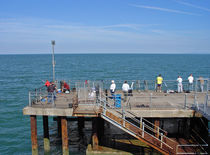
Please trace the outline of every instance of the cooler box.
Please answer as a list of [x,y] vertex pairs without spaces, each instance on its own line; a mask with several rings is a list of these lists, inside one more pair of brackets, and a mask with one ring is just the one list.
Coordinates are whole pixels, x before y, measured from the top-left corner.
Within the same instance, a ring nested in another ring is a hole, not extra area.
[[121,94],[115,94],[117,95],[113,95],[113,99],[115,100],[115,107],[117,108],[121,108]]

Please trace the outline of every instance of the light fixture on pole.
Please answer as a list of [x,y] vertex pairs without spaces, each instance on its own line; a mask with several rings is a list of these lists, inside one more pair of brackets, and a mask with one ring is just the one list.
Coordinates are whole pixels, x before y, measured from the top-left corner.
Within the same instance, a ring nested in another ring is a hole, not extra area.
[[53,40],[51,41],[53,53],[52,54],[52,58],[53,72],[53,81],[55,81],[55,64],[54,51],[55,40]]

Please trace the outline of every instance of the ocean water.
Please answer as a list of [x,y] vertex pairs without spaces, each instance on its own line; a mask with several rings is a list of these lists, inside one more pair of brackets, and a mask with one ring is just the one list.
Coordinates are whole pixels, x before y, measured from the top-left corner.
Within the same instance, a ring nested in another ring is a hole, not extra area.
[[[135,54],[72,54],[66,55],[55,55],[56,63],[56,79],[85,80],[89,79],[90,80],[141,80],[145,79],[154,80],[157,75],[160,74],[167,80],[175,80],[179,74],[186,80],[191,72],[196,77],[202,76],[206,78],[210,78],[210,55],[181,55]],[[45,55],[0,55],[0,154],[12,155],[13,154],[31,154],[30,123],[28,116],[23,116],[22,111],[23,108],[28,105],[28,91],[43,85],[46,79],[52,80],[52,56],[47,54]],[[60,154],[61,150],[60,141],[56,139],[55,123],[50,117],[50,130],[52,145],[52,154]],[[73,140],[69,143],[72,145],[72,151],[76,154],[84,154],[84,149],[88,140],[87,138],[85,143],[80,147],[76,147]],[[42,139],[42,121],[41,117],[38,117],[38,133],[39,145],[41,149],[43,148]],[[91,128],[89,124],[87,124],[86,134],[91,134]],[[82,140],[77,137],[72,137],[77,141]],[[76,132],[72,129],[73,132]]]

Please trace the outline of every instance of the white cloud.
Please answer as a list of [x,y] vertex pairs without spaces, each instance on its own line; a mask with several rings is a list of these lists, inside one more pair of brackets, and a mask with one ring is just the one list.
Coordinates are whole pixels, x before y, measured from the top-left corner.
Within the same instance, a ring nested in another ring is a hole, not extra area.
[[170,9],[166,8],[162,8],[153,6],[140,5],[136,5],[132,4],[131,6],[135,6],[133,7],[148,9],[155,10],[167,12],[180,14],[191,15],[198,16],[201,14],[190,13],[192,12],[187,12],[179,10]]
[[186,6],[188,6],[199,9],[205,11],[210,12],[210,9],[202,7],[195,5],[185,2],[177,0],[174,1],[181,4],[182,4]]

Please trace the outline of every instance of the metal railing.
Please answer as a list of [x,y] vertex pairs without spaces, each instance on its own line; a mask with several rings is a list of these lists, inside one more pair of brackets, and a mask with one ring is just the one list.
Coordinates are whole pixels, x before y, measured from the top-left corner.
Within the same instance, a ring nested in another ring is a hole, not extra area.
[[[190,144],[180,144],[176,146],[176,150],[177,154],[208,154],[208,152],[206,150],[208,149],[208,145],[200,136],[195,130],[192,130],[192,134],[191,136],[194,141],[194,144],[190,143],[192,144],[188,143]],[[188,152],[184,152],[181,150],[184,150]]]
[[[165,100],[169,101],[169,99],[173,97],[164,93],[157,94],[153,93],[156,85],[154,80],[131,80],[127,82],[132,85],[132,90],[138,94],[132,93],[134,94],[128,94],[126,104],[128,109],[129,108],[135,108],[135,106],[138,106],[142,108],[160,108],[164,105],[159,103]],[[69,80],[68,82],[69,86],[70,84],[71,90],[75,88],[78,93],[78,98],[81,99],[83,98],[87,102],[92,98],[96,97],[96,92],[97,94],[96,87],[98,86],[100,90],[100,92],[97,96],[99,95],[106,90],[108,90],[107,97],[108,98],[112,98],[109,91],[110,81],[106,80],[97,81],[81,80],[83,81],[77,80]],[[194,106],[197,106],[197,108],[202,108],[197,105],[202,104],[204,105],[203,112],[207,113],[208,102],[201,102],[199,101],[201,100],[196,98],[198,92],[194,91],[194,93],[179,93],[179,96],[180,104],[174,104],[171,99],[171,101],[167,103],[168,107],[179,108],[184,108],[182,109],[190,108],[192,107],[192,103],[194,103]],[[46,86],[45,88],[44,86],[29,92],[29,103],[30,107],[33,103],[36,103],[47,96]],[[167,86],[167,90],[168,90],[174,86],[175,86],[176,89],[176,81],[172,80],[165,80],[164,82]],[[115,81],[115,82],[117,86],[117,92],[115,93],[120,93],[123,97],[123,94],[121,90],[121,86],[123,82],[122,80],[118,80],[120,81]],[[144,87],[148,87],[146,88],[151,89],[149,94],[140,95],[136,92],[142,92]],[[88,90],[86,94],[82,94],[82,89]],[[60,88],[59,83],[61,82],[57,81],[56,80],[57,88]],[[193,101],[191,100],[192,96],[195,96]],[[206,81],[206,88],[209,81]],[[144,102],[144,105],[139,103]],[[209,96],[208,98],[206,101],[209,101]],[[161,101],[159,102],[159,100],[163,100]]]
[[113,113],[112,109],[115,112],[117,112],[118,117],[122,119],[123,121],[123,125],[118,123],[117,121],[111,119],[111,120],[109,121],[114,121],[116,126],[120,127],[118,128],[123,128],[124,130],[128,130],[130,133],[135,135],[136,136],[140,136],[132,130],[128,128],[127,128],[125,124],[127,123],[133,126],[138,129],[141,133],[140,137],[145,138],[145,134],[146,134],[156,140],[160,146],[158,146],[162,149],[165,148],[169,148],[170,150],[174,150],[175,148],[175,141],[174,141],[166,136],[167,135],[167,131],[164,130],[152,123],[142,117],[139,118],[141,119],[136,119],[138,118],[135,114],[125,110],[126,109],[118,109],[114,106],[108,103],[105,98],[106,96],[103,95],[101,99],[100,97],[100,106],[102,107],[103,111],[102,115],[106,117],[108,118],[106,119],[110,119],[110,118],[106,116],[106,112],[108,111],[111,113]]
[[44,86],[41,87],[33,90],[34,91],[29,91],[29,106],[31,106],[36,105],[40,103],[41,105],[48,104],[52,104],[52,107],[55,107],[55,103],[56,93],[53,93],[47,92],[47,88]]
[[[157,80],[140,80],[136,79],[138,80],[127,80],[128,83],[133,90],[146,91],[151,90],[155,91],[157,86],[156,81]],[[65,80],[69,85],[72,88],[70,89],[79,87],[78,86],[78,84],[85,84],[88,86],[92,85],[94,83],[101,83],[103,88],[104,89],[108,89],[108,91],[111,84],[111,80],[71,80]],[[166,91],[171,90],[177,91],[177,81],[175,80],[164,80],[162,84],[162,91],[168,92]],[[199,77],[194,80],[193,86],[192,84],[193,90],[191,91],[201,92],[201,86]],[[208,78],[203,78],[204,82],[203,87],[204,92],[208,92],[206,91],[210,90],[210,79]],[[116,89],[119,90],[123,89],[122,88],[122,84],[124,83],[124,80],[114,80],[116,85]],[[182,85],[183,85],[183,89],[184,91],[188,91],[189,89],[189,84],[188,80],[183,80]],[[55,81],[57,82],[58,89],[60,86],[59,81]]]
[[205,117],[206,114],[209,118],[210,116],[210,104],[209,106],[210,100],[210,94],[206,93],[204,97],[203,102],[200,102],[199,104],[199,102],[196,96],[195,95],[193,108],[198,111],[202,113]]

